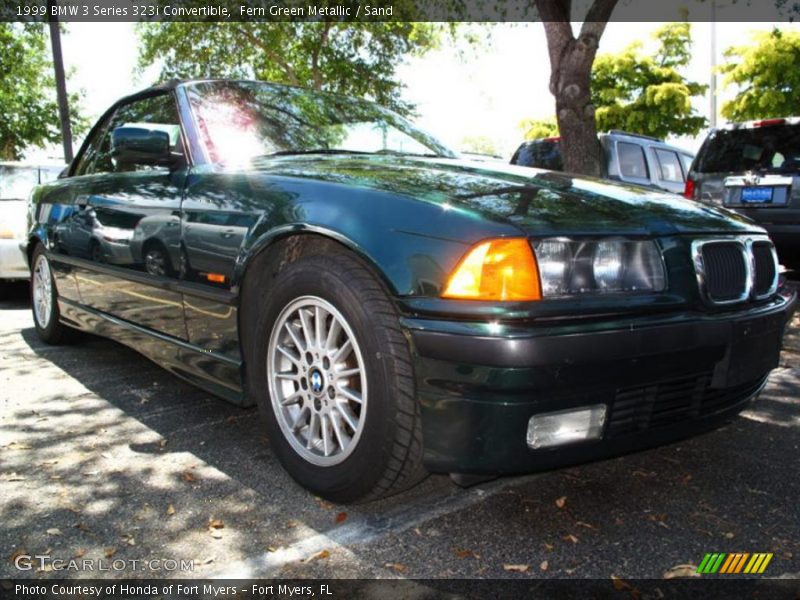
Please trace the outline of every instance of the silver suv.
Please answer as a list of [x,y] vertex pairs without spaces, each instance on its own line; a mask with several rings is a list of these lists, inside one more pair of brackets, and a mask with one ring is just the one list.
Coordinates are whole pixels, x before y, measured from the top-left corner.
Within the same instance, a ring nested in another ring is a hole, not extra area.
[[687,198],[729,208],[755,221],[767,229],[777,248],[781,263],[792,268],[800,268],[800,116],[747,122],[730,125],[710,131],[693,162],[684,193]]
[[[656,138],[614,130],[599,134],[598,138],[604,151],[605,161],[603,174],[605,178],[678,194],[684,191],[686,178],[693,155],[685,150],[667,144]],[[560,149],[560,137],[551,137],[524,142],[513,155],[511,164],[561,171],[563,170]]]

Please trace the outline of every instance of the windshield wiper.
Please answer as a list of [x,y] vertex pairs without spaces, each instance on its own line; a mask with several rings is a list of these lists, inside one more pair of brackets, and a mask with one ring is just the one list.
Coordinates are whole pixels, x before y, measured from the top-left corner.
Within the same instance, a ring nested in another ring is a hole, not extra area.
[[333,149],[325,148],[316,148],[318,149],[298,150],[300,149],[292,150],[286,150],[278,151],[263,155],[262,157],[288,156],[297,155],[324,154],[355,154],[359,155],[372,154],[369,152],[332,148]]
[[389,149],[383,149],[378,151],[373,152],[372,154],[376,154],[398,156],[430,157],[431,158],[442,156],[434,153],[418,153],[398,151]]
[[333,154],[370,155],[408,156],[425,157],[439,157],[440,155],[432,153],[415,153],[384,149],[376,151],[363,151],[333,148],[316,148],[318,149],[299,150],[284,150],[262,155],[261,158],[266,158],[280,156],[324,154],[328,155]]

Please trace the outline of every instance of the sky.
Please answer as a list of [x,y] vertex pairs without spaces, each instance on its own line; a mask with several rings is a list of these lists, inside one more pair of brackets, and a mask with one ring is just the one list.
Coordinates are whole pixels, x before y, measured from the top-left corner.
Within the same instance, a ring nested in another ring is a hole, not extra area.
[[[548,88],[550,70],[542,23],[496,24],[491,44],[481,48],[468,48],[448,42],[439,49],[424,56],[410,59],[397,70],[398,78],[405,86],[404,97],[418,106],[416,124],[458,150],[466,136],[484,136],[490,138],[500,153],[507,159],[522,140],[521,120],[527,118],[544,118],[554,114],[554,102]],[[141,74],[135,74],[137,41],[134,23],[70,23],[62,41],[65,66],[74,72],[68,85],[85,90],[84,111],[93,121],[118,98],[153,84],[158,76],[158,68],[151,68]],[[662,23],[609,23],[600,43],[600,52],[618,52],[637,39],[652,45],[652,34]],[[709,84],[711,60],[711,23],[693,23],[693,59],[686,73],[690,79]],[[775,23],[717,23],[717,63],[726,48],[746,42],[752,31],[773,29]],[[695,138],[683,138],[671,141],[689,150],[696,151],[703,138],[703,133]],[[710,103],[707,96],[696,103],[701,114],[708,116]],[[719,89],[718,106],[735,91]],[[780,24],[781,28],[799,28],[796,24]],[[98,48],[115,48],[114,52],[98,52]]]

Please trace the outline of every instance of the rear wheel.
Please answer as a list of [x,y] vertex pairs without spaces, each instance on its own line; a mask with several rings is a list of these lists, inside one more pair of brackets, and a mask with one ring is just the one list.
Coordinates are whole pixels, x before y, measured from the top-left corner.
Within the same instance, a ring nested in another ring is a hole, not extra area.
[[423,478],[421,433],[408,345],[399,328],[398,318],[390,299],[378,281],[356,258],[343,253],[303,257],[283,268],[271,282],[257,282],[270,292],[253,295],[265,299],[264,307],[250,307],[242,326],[254,325],[253,356],[248,356],[248,384],[267,423],[274,451],[292,477],[318,495],[337,502],[377,499],[404,490]]
[[32,271],[30,288],[33,317],[35,328],[38,335],[44,342],[54,345],[66,343],[74,338],[74,331],[60,323],[60,313],[57,301],[57,295],[55,283],[50,265],[43,247],[39,245],[35,248],[32,258]]

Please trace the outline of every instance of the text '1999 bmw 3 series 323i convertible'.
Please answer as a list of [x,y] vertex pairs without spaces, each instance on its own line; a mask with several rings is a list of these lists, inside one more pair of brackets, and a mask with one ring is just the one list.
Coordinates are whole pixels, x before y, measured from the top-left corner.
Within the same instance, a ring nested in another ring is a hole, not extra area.
[[367,101],[258,82],[210,80],[166,83],[117,102],[94,126],[67,174],[33,191],[27,253],[32,271],[33,314],[37,331],[46,343],[64,343],[76,329],[107,336],[133,348],[182,378],[239,405],[258,405],[274,452],[295,480],[322,497],[341,502],[375,499],[408,488],[429,472],[450,473],[463,484],[480,477],[522,473],[606,457],[679,439],[726,423],[758,395],[778,360],[784,328],[794,309],[795,295],[781,285],[775,249],[763,229],[739,215],[675,197],[562,173],[464,160],[399,116]]

